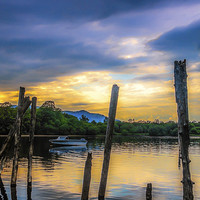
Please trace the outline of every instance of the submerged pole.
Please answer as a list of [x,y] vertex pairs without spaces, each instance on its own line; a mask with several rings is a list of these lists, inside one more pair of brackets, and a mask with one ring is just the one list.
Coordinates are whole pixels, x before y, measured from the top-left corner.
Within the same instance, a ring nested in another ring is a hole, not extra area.
[[187,79],[186,64],[186,60],[182,61],[175,61],[174,64],[174,69],[175,87],[175,91],[177,107],[178,119],[178,132],[181,158],[182,160],[183,176],[183,180],[181,181],[183,185],[183,200],[193,200],[193,183],[191,180],[190,169],[189,164],[190,162],[188,150],[190,142],[189,131],[189,124],[188,109],[188,105],[187,84]]
[[88,200],[89,192],[91,178],[91,174],[92,160],[92,153],[90,152],[88,152],[87,160],[86,160],[84,172],[84,178],[83,182],[82,193],[81,200]]
[[146,200],[152,200],[152,183],[148,183],[146,189]]
[[119,88],[115,83],[112,88],[111,98],[110,102],[109,115],[108,122],[107,126],[105,143],[104,156],[103,165],[102,169],[100,185],[99,189],[98,198],[99,200],[103,200],[105,198],[105,194],[106,188],[107,180],[109,165],[111,150],[112,140],[114,125],[116,113],[117,105],[118,98]]
[[34,136],[36,120],[36,108],[37,98],[35,97],[32,98],[31,115],[31,124],[29,136],[29,150],[28,163],[28,167],[27,182],[27,186],[32,186],[32,164],[33,148]]

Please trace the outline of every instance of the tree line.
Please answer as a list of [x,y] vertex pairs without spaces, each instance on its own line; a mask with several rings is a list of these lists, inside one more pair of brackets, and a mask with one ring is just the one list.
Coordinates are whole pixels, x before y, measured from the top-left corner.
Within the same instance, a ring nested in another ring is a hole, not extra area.
[[[107,124],[107,120],[104,121],[104,123],[92,121],[90,124],[88,118],[83,115],[80,120],[72,115],[69,115],[58,110],[54,111],[53,109],[45,107],[41,107],[37,109],[36,117],[37,115],[36,123],[36,127],[35,134],[38,135],[56,134],[61,135],[105,135]],[[163,136],[177,136],[178,130],[177,125],[178,124],[174,122],[157,124],[155,123],[144,124],[140,123],[130,123],[126,122],[116,121],[114,128],[114,134],[119,135],[127,136],[136,135]],[[17,108],[9,107],[0,107],[0,134],[3,135],[9,134],[8,133],[15,120]],[[30,110],[29,108],[23,119],[22,128],[22,134],[28,134],[30,125]],[[200,135],[200,123],[189,123],[190,134]]]

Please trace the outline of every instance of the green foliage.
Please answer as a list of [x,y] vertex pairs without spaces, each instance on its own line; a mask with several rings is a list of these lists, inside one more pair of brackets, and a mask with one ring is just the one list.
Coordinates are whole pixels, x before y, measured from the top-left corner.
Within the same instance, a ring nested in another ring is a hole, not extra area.
[[164,126],[159,124],[152,124],[152,126],[150,126],[149,131],[149,135],[152,136],[162,136],[166,135],[166,131],[167,132]]
[[17,109],[16,108],[6,107],[1,107],[0,110],[0,126],[1,134],[7,134],[12,126],[12,125],[15,121],[16,116],[17,112]]
[[[74,135],[105,135],[107,126],[107,120],[104,121],[104,123],[92,121],[93,122],[89,123],[89,119],[83,115],[79,121],[76,117],[67,114],[60,111],[55,111],[50,108],[38,108],[36,114],[36,129],[35,134],[43,135],[44,134]],[[131,123],[116,121],[114,127],[114,133],[117,135],[129,136],[134,135],[139,135],[162,136],[177,136],[178,132],[177,123],[166,123],[158,124],[152,123],[148,124],[138,123]],[[0,130],[1,130],[0,134],[7,134],[12,126],[15,120],[17,112],[17,108],[7,107],[3,108],[3,106],[0,110]],[[22,134],[28,134],[30,127],[30,109],[28,109],[24,116],[22,126]],[[200,123],[190,123],[189,126],[190,134],[200,135]]]
[[104,123],[97,123],[93,121],[89,124],[89,119],[83,115],[81,119],[79,120],[75,117],[71,115],[69,115],[60,111],[54,111],[50,108],[38,108],[37,111],[36,130],[36,134],[41,134],[41,135],[45,134],[49,134],[70,135],[90,135],[105,134],[106,127]]

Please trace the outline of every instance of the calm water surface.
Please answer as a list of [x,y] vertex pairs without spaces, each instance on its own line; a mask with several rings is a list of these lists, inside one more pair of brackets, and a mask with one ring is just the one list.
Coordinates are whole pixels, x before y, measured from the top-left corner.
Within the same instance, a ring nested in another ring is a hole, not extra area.
[[[182,199],[182,187],[181,183],[182,171],[178,169],[178,152],[177,139],[141,138],[137,137],[127,138],[129,137],[121,138],[114,138],[109,173],[107,188],[106,199],[137,200],[141,200],[145,199],[145,192],[146,184],[150,182],[153,184],[153,200],[178,200]],[[62,147],[56,148],[48,142],[49,138],[35,138],[33,164],[33,186],[31,195],[33,200],[41,200],[45,199],[52,200],[58,199],[63,200],[79,200],[82,188],[83,172],[88,149],[93,152],[92,169],[92,176],[90,192],[90,199],[97,199],[99,185],[103,158],[104,142],[104,138],[87,138],[89,142],[86,149],[82,148],[75,149],[66,147]],[[27,146],[28,138],[23,138],[19,166],[17,188],[17,200],[23,200],[27,199],[26,179],[27,173]],[[192,180],[195,182],[194,189],[195,199],[200,199],[200,140],[196,139],[191,141],[190,151]],[[7,163],[5,168],[2,174],[2,178],[8,199],[11,199],[10,183],[12,162],[11,158]],[[2,142],[5,138],[0,138]]]

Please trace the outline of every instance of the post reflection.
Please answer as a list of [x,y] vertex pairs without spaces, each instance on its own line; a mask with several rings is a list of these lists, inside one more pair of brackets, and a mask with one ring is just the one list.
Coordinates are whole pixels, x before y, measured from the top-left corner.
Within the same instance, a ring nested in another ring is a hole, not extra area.
[[31,193],[32,195],[32,186],[29,186],[28,184],[27,189],[27,200],[32,200]]
[[1,176],[0,177],[0,187],[2,198],[0,199],[7,200],[8,200],[8,198],[3,182]]
[[16,186],[11,186],[11,199],[13,200],[17,200],[17,195]]

